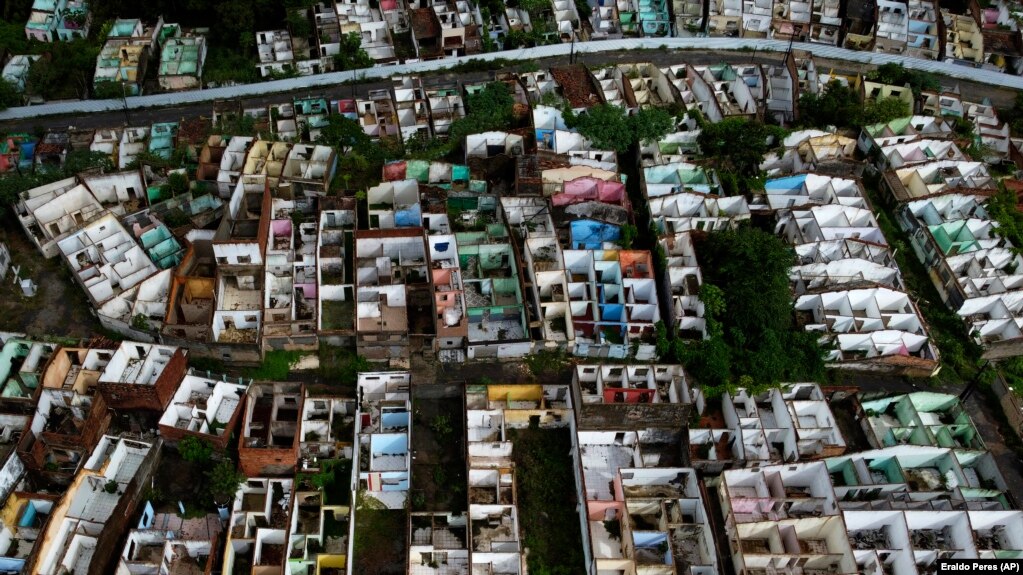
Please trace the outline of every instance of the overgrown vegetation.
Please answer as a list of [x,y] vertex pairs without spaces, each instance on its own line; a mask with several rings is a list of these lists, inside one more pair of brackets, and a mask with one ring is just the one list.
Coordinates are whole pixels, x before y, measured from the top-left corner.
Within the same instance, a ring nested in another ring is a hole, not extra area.
[[375,64],[361,45],[361,38],[357,33],[352,32],[342,36],[340,43],[340,49],[339,53],[333,56],[332,59],[335,71],[343,71],[370,68]]
[[937,76],[929,72],[907,69],[902,64],[894,63],[888,63],[866,73],[866,79],[875,82],[897,86],[904,86],[908,84],[911,88],[915,96],[919,96],[922,91],[940,91],[940,83]]
[[999,119],[1006,123],[1010,126],[1011,134],[1016,137],[1023,137],[1023,92],[1018,92],[1016,96],[1012,107],[1002,108],[997,110]]
[[541,350],[526,356],[522,359],[534,377],[557,376],[570,365],[564,352],[560,350],[551,351],[549,350]]
[[817,342],[817,335],[798,328],[794,322],[788,271],[793,261],[793,252],[781,239],[755,228],[744,227],[734,231],[716,232],[697,239],[696,247],[704,277],[700,298],[704,305],[709,339],[693,342],[676,341],[673,347],[674,357],[684,364],[709,395],[717,395],[735,386],[746,387],[755,393],[785,381],[823,380],[824,374],[823,353]]
[[513,456],[516,466],[516,482],[519,514],[525,545],[528,549],[528,569],[530,573],[553,575],[571,575],[583,572],[579,524],[574,500],[575,482],[572,468],[570,432],[568,428],[545,430],[539,428],[537,419],[532,419],[528,429],[508,431],[514,443]]
[[191,435],[189,435],[179,440],[177,448],[182,458],[186,461],[202,465],[209,461],[213,453],[213,446],[208,442]]
[[16,85],[4,78],[0,78],[0,110],[3,110],[9,107],[21,105],[22,100],[22,96]]
[[321,341],[318,357],[320,361],[318,375],[329,384],[339,384],[343,386],[355,388],[358,377],[358,373],[362,371],[373,371],[374,367],[365,357],[358,355],[353,349],[331,346]]
[[395,558],[404,556],[405,538],[398,535],[406,532],[406,512],[402,510],[391,510],[384,508],[382,503],[360,492],[357,495],[355,535],[353,542],[354,572],[367,575],[382,575],[394,572],[397,562]]
[[857,93],[837,80],[833,80],[819,93],[804,92],[800,97],[798,106],[800,113],[799,122],[801,126],[822,128],[832,126],[843,128],[857,128],[867,125],[886,122],[910,115],[911,111],[909,104],[902,100],[890,97],[862,103]]
[[674,129],[675,121],[669,112],[660,108],[643,108],[634,114],[628,116],[623,108],[610,104],[601,104],[588,109],[585,113],[576,114],[569,108],[565,107],[564,114],[566,126],[575,129],[592,143],[594,149],[611,150],[622,153],[635,143],[652,141],[662,137]]
[[68,153],[64,164],[61,168],[43,167],[31,173],[9,172],[0,177],[0,216],[12,204],[16,202],[20,194],[33,188],[54,182],[77,174],[90,168],[101,168],[105,170],[112,170],[113,166],[109,155],[85,150],[76,150]]
[[497,130],[508,130],[514,126],[514,101],[513,96],[508,86],[502,82],[495,81],[487,84],[480,90],[470,94],[466,98],[466,116],[456,120],[451,124],[449,133],[450,141],[461,142],[467,135]]
[[761,188],[763,184],[760,171],[760,165],[765,154],[784,137],[785,131],[779,127],[766,125],[759,121],[736,117],[726,118],[720,122],[710,123],[697,113],[696,118],[702,129],[698,139],[701,152],[717,170],[725,195],[743,194]]
[[203,490],[214,504],[221,506],[228,504],[232,499],[241,483],[246,480],[246,476],[237,469],[233,461],[226,459],[220,461],[213,467],[204,473],[204,481]]
[[352,460],[327,459],[319,461],[320,469],[315,473],[298,473],[299,484],[307,484],[305,488],[310,486],[322,491],[324,495],[324,503],[328,505],[349,505],[351,497],[350,481]]
[[[894,223],[886,210],[875,210],[875,216],[900,269],[907,291],[918,298],[918,306],[930,330],[930,339],[938,347],[943,368],[938,377],[943,381],[955,383],[970,379],[976,375],[980,364],[981,349],[973,340],[967,337],[963,319],[945,305],[931,280],[927,269],[916,256],[905,233]],[[865,179],[864,186],[872,203],[876,206],[882,205],[877,189],[877,177]]]
[[290,371],[292,366],[298,362],[303,353],[296,351],[274,350],[265,353],[263,360],[259,367],[248,370],[246,376],[255,380],[278,381],[286,380]]
[[189,366],[199,371],[221,374],[226,371],[224,362],[220,359],[207,357],[192,357],[192,354],[189,354],[188,362]]
[[997,235],[1007,238],[1017,249],[1023,248],[1023,214],[1016,209],[1017,196],[999,183],[999,191],[986,202],[985,207],[991,218],[998,222]]
[[359,122],[337,114],[333,114],[327,117],[327,124],[322,128],[316,142],[334,147],[338,151],[339,165],[337,180],[345,190],[364,190],[379,183],[383,166],[387,161],[401,158],[403,154],[400,143],[387,140],[375,142],[366,134]]

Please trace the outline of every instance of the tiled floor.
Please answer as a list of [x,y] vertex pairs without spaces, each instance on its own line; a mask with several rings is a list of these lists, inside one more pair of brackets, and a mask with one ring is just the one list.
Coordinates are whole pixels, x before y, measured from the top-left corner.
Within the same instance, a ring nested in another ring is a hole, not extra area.
[[627,446],[611,444],[607,445],[581,445],[581,455],[587,500],[600,500],[609,501],[614,499],[610,486],[619,468],[634,466],[633,454],[633,448]]

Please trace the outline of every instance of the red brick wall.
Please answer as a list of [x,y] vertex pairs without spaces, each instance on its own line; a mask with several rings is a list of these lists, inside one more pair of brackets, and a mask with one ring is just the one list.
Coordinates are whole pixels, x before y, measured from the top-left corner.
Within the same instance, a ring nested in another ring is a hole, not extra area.
[[[239,465],[243,473],[250,477],[257,476],[283,476],[292,475],[298,460],[300,440],[300,429],[296,430],[292,446],[288,448],[271,447],[267,448],[250,448],[245,446],[244,428],[238,433],[239,439]],[[298,391],[300,399],[297,406],[299,417],[297,424],[300,428],[304,401],[304,387],[300,386]],[[253,401],[251,393],[246,396],[245,406],[241,413],[248,413],[248,403]],[[244,426],[244,417],[242,421]]]
[[162,411],[162,407],[155,385],[144,385],[100,382],[97,387],[107,403],[111,408],[119,410],[145,409],[157,411]]
[[169,444],[175,445],[186,436],[192,436],[207,441],[218,451],[222,452],[226,451],[230,438],[237,427],[242,415],[243,410],[238,407],[230,420],[226,423],[223,434],[218,436],[209,434],[186,430],[171,426],[161,424],[159,426],[161,437]]
[[277,448],[247,448],[239,445],[239,462],[241,470],[249,477],[260,476],[283,476],[293,474],[298,458],[298,451],[297,447],[285,449]]
[[157,391],[157,396],[160,403],[160,410],[166,409],[186,374],[188,367],[184,349],[177,349],[158,379],[155,386]]
[[187,370],[187,360],[183,349],[177,349],[158,378],[154,385],[145,385],[122,383],[98,383],[98,387],[103,398],[110,407],[118,410],[145,409],[162,412],[169,403],[183,378]]

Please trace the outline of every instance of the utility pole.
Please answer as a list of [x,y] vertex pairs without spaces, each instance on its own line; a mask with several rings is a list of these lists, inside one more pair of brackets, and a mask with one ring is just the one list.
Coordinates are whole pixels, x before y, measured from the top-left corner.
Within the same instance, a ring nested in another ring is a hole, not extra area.
[[960,402],[965,402],[973,393],[979,383],[981,377],[991,363],[990,359],[986,361],[981,365],[973,379],[965,386],[959,397]]

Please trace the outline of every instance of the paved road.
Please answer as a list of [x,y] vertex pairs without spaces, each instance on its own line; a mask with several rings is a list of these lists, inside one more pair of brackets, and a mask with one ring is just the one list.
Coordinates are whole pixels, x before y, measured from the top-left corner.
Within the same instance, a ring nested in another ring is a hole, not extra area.
[[[60,128],[72,125],[81,128],[97,128],[119,126],[128,123],[139,125],[211,115],[213,95],[227,89],[217,89],[175,94],[165,94],[128,99],[129,112],[125,113],[123,102],[119,100],[74,102],[47,105],[31,108],[13,108],[0,113],[0,131],[30,131],[35,128]],[[323,82],[327,77],[345,73],[314,76],[236,87],[240,91],[259,95],[230,98],[242,102],[244,107],[262,107],[306,95],[321,95],[329,98],[364,97],[369,90],[390,88],[389,81],[380,79],[413,66],[375,68],[363,72],[377,78],[345,86],[339,82]],[[685,62],[700,65],[722,62],[734,63],[781,63],[785,53],[762,50],[746,50],[742,51],[719,49],[685,50],[628,50],[587,52],[580,48],[576,55],[577,61],[591,65],[605,65],[609,63],[651,62],[661,67]],[[1011,105],[1017,88],[957,78],[942,78],[945,88],[958,87],[964,98],[973,102],[988,98],[997,106]],[[820,72],[862,73],[873,68],[873,63],[821,56],[822,50],[814,49],[815,58]],[[487,80],[493,76],[493,72],[451,73],[436,70],[431,73],[426,69],[431,76],[466,82]],[[539,60],[546,67],[568,64],[568,55],[561,54]],[[860,60],[877,55],[832,49],[824,54],[836,51],[843,56],[856,55]],[[1023,84],[1023,78],[995,74],[1006,82]],[[59,113],[63,110],[86,106],[96,110],[88,112]],[[610,42],[591,42],[587,48],[593,50],[615,44]],[[965,71],[967,76],[973,77],[969,68],[955,67],[953,72]],[[510,53],[493,53],[486,56],[510,57]],[[978,73],[974,77],[990,82],[990,77]],[[296,89],[282,89],[281,86],[302,85]],[[560,45],[545,47],[551,49],[564,48]],[[803,51],[793,50],[797,56],[804,55]],[[527,61],[531,59],[509,58],[518,61]]]

